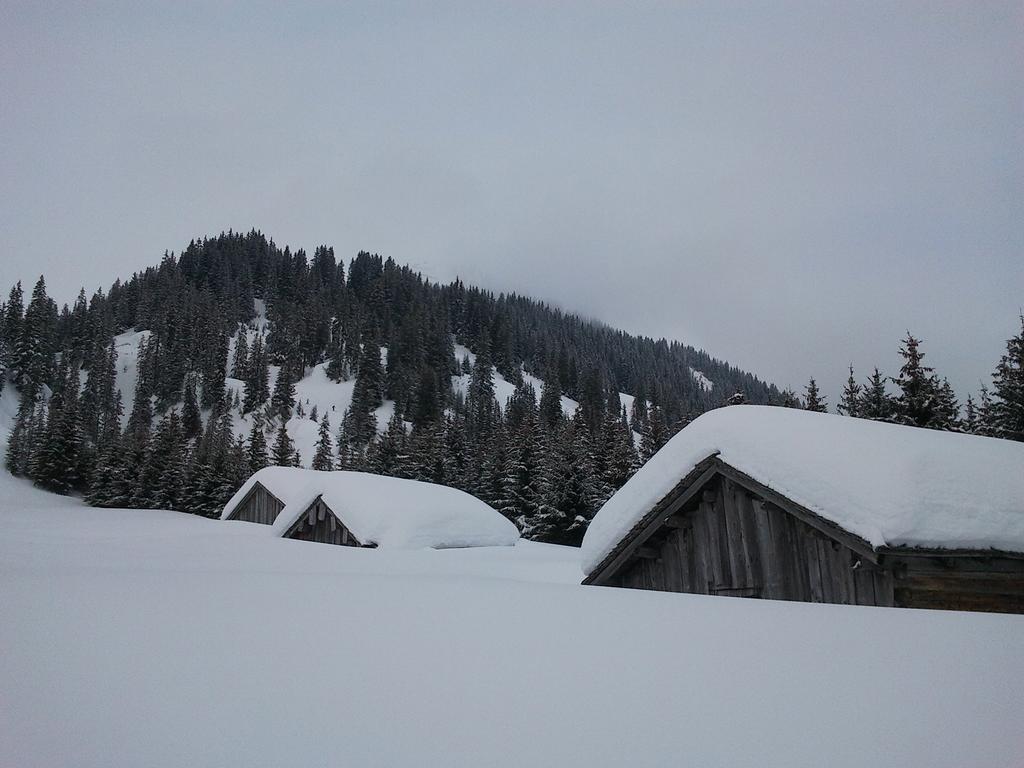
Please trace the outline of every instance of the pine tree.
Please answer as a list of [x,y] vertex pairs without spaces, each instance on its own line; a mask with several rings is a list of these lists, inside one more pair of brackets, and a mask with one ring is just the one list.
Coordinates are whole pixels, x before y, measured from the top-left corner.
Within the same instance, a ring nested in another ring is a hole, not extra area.
[[908,332],[906,338],[901,341],[900,355],[905,359],[899,374],[893,381],[901,390],[894,402],[894,421],[908,425],[922,427],[932,427],[938,419],[937,408],[937,381],[932,374],[933,369],[923,364],[924,354],[920,349],[920,341]]
[[334,449],[331,437],[328,415],[325,412],[319,426],[318,438],[311,468],[315,470],[326,471],[334,469]]
[[21,334],[24,311],[22,286],[19,280],[11,289],[7,301],[3,306],[3,310],[0,316],[0,376],[6,369],[15,366],[15,353]]
[[971,434],[979,434],[979,422],[978,415],[972,395],[968,394],[965,404],[965,416],[963,422],[963,428],[966,433]]
[[640,456],[641,463],[647,463],[654,455],[668,440],[668,429],[661,411],[656,405],[652,405],[649,409],[646,427],[641,437]]
[[1015,441],[1024,441],[1024,315],[1021,315],[1021,332],[1007,341],[1007,351],[1001,358],[993,375],[993,390],[995,398],[991,406],[991,420],[993,432],[996,436]]
[[948,431],[958,431],[962,428],[959,405],[954,391],[947,378],[943,378],[936,388],[935,393],[935,416],[930,428]]
[[195,380],[193,376],[188,376],[186,380],[181,421],[182,436],[186,439],[195,438],[202,430],[202,423],[196,393]]
[[278,466],[294,466],[295,447],[287,432],[286,424],[283,420],[279,426],[276,439],[271,451],[271,464]]
[[854,377],[854,370],[852,364],[849,367],[849,376],[842,393],[840,401],[837,407],[838,413],[853,417],[857,417],[861,416],[861,409],[863,394],[863,388],[856,381]]
[[267,361],[263,345],[262,337],[257,336],[251,348],[247,369],[248,377],[245,381],[245,396],[243,404],[243,413],[250,413],[266,402],[269,396],[269,374]]
[[56,325],[56,307],[46,294],[45,281],[41,275],[33,291],[31,300],[25,312],[18,341],[11,366],[18,372],[17,382],[24,396],[34,397],[41,386],[51,378]]
[[866,386],[864,387],[860,402],[859,415],[863,418],[880,421],[889,421],[892,417],[894,406],[893,400],[886,390],[886,379],[876,367]]
[[549,430],[553,429],[557,423],[563,419],[561,384],[558,375],[557,368],[549,366],[548,371],[544,378],[539,405],[539,418],[544,429]]
[[809,411],[820,412],[827,412],[827,404],[824,397],[820,395],[819,389],[814,378],[812,377],[805,389],[805,409]]
[[254,418],[248,441],[247,462],[249,473],[254,473],[269,465],[269,457],[262,419],[258,414]]
[[236,379],[243,381],[249,380],[249,357],[248,334],[244,327],[238,331],[234,352],[231,372],[231,376]]
[[295,402],[295,385],[292,367],[286,361],[280,368],[275,383],[271,404],[272,412],[283,420],[287,420],[291,417]]
[[987,387],[982,385],[979,392],[979,398],[977,406],[977,424],[975,433],[984,436],[997,436],[997,427],[995,421],[995,416],[994,403]]

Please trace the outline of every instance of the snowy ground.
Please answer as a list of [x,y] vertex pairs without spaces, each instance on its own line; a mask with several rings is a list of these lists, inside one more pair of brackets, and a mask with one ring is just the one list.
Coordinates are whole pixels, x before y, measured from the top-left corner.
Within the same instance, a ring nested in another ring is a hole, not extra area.
[[0,471],[0,766],[678,766],[1008,766],[1024,764],[1024,617],[808,605],[581,587],[575,550],[527,543],[511,548],[412,552],[355,550],[254,536],[254,526],[207,521],[171,512],[89,509],[72,500],[46,495]]

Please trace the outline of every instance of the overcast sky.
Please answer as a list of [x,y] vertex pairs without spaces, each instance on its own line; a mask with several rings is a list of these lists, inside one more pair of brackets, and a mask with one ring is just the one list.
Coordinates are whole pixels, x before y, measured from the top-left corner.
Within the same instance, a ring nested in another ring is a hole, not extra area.
[[178,251],[194,236],[255,228],[294,248],[328,243],[347,260],[362,248],[392,256],[436,279],[462,278],[489,288],[526,293],[634,332],[689,342],[781,385],[799,388],[814,374],[834,399],[851,361],[865,377],[873,364],[894,372],[898,340],[908,328],[924,339],[929,359],[964,395],[990,374],[1024,304],[1024,9],[1021,3],[567,3],[322,5],[175,3],[142,11],[136,5],[4,3],[0,9],[0,285],[44,274],[61,302],[158,261],[165,249]]

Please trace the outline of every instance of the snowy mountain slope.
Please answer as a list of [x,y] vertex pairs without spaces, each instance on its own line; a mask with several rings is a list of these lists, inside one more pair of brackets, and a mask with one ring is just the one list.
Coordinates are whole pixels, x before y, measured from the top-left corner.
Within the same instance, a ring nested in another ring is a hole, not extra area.
[[[516,388],[515,384],[506,380],[495,368],[493,371],[494,379],[495,396],[500,407],[504,409],[509,398],[513,395]],[[464,374],[452,377],[452,385],[454,390],[464,395],[468,393],[471,374]],[[474,366],[476,362],[476,355],[463,345],[455,344],[455,355],[457,360],[461,361],[467,357]],[[561,401],[563,413],[571,418],[580,403],[562,394]],[[542,391],[543,381],[529,373],[522,371],[524,381],[532,385],[539,400]]]
[[254,525],[226,524],[170,512],[94,509],[39,491],[0,472],[0,713],[0,764],[51,766],[329,766],[599,766],[727,765],[731,766],[1016,765],[1024,759],[1019,719],[1024,700],[1024,617],[797,604],[579,587],[575,550],[522,542],[514,547],[414,552],[353,549],[252,536]]

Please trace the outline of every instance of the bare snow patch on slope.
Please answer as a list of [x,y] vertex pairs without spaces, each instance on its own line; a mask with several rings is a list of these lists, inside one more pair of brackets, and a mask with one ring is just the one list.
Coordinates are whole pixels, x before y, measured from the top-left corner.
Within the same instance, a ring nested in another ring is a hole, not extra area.
[[714,386],[713,382],[705,376],[705,374],[698,370],[690,366],[689,370],[694,381],[700,389],[706,392],[710,392]]

